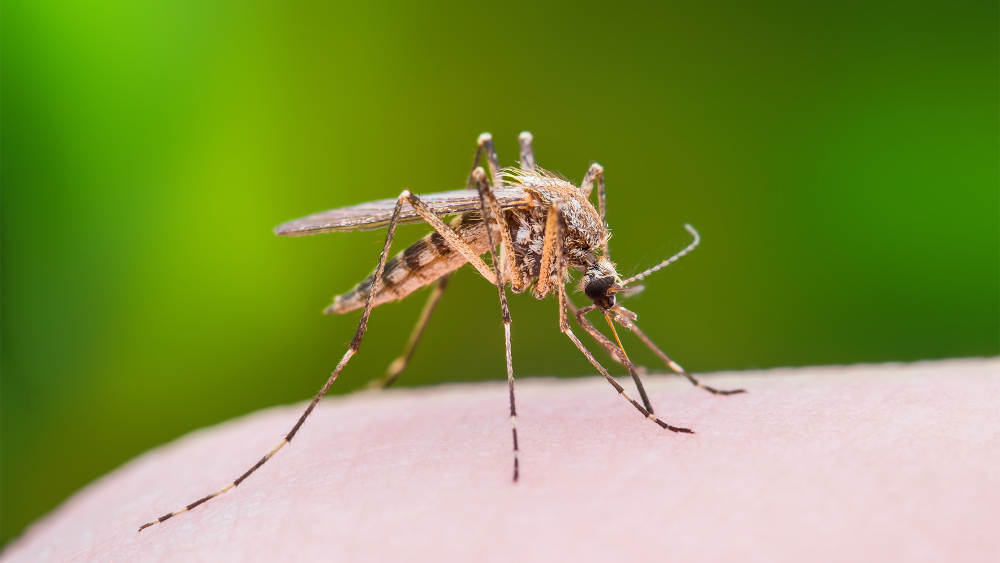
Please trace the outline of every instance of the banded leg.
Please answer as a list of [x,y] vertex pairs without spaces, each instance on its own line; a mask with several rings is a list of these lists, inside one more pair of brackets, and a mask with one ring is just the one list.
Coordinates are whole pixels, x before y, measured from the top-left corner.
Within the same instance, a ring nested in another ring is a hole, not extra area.
[[347,350],[325,383],[313,399],[295,424],[282,441],[242,475],[226,486],[180,509],[160,517],[139,527],[139,531],[156,524],[161,523],[174,516],[192,509],[238,486],[292,440],[321,399],[328,391],[349,361],[359,350],[373,306],[374,297],[382,287],[385,265],[398,222],[400,211],[404,203],[408,203],[443,236],[444,240],[453,248],[467,257],[471,256],[479,261],[479,265],[472,263],[491,283],[495,283],[496,277],[468,244],[431,212],[422,201],[408,190],[404,190],[399,196],[388,226],[388,232],[373,279],[372,289],[368,296],[357,330]]
[[[564,269],[562,265],[562,253],[563,239],[565,235],[565,226],[561,219],[558,204],[554,204],[550,209],[547,215],[539,273],[535,288],[535,295],[539,298],[544,297],[553,285],[562,286],[564,273]],[[608,350],[612,357],[624,365],[635,383],[646,410],[652,414],[653,408],[640,378],[637,370],[623,351],[616,348],[581,315],[577,314],[578,320],[583,328],[600,344]],[[557,270],[554,283],[550,274],[555,264]],[[567,299],[566,305],[576,311],[576,307]],[[592,305],[587,310],[597,307]]]
[[367,388],[376,389],[386,389],[392,385],[411,360],[417,346],[429,321],[430,317],[441,298],[446,288],[450,276],[445,275],[437,282],[432,290],[402,353],[389,365],[383,376],[369,383]]
[[[629,324],[619,323],[635,333],[637,337],[675,373],[684,377],[692,384],[713,394],[722,395],[733,395],[747,392],[744,389],[720,390],[701,383],[699,380],[689,373],[681,366],[670,358],[658,347],[652,342],[644,332],[640,330],[634,320],[630,320]],[[614,310],[617,312],[624,312],[633,317],[635,315],[622,306],[616,306]]]
[[[502,282],[497,284],[503,322],[504,326],[506,367],[509,393],[509,400],[513,447],[514,466],[513,471],[513,481],[517,481],[519,477],[519,462],[518,457],[519,451],[516,422],[517,417],[515,400],[514,375],[512,364],[511,337],[511,326],[512,322],[505,291],[505,286]],[[491,214],[498,214],[499,207],[481,168],[477,168],[474,173],[479,193],[484,222],[489,226],[488,219]],[[486,228],[488,242],[495,274],[500,281],[499,263],[496,256],[494,239],[489,228]],[[501,214],[499,220],[501,227],[506,232]]]
[[576,318],[578,323],[597,343],[605,349],[614,360],[624,365],[635,383],[644,406],[650,413],[654,411],[640,378],[638,369],[622,351],[586,319],[584,315],[598,308],[594,304],[578,309],[567,299],[567,305]]
[[566,318],[566,304],[565,288],[560,283],[559,289],[560,329],[573,343],[587,359],[620,395],[626,400],[646,418],[654,422],[662,428],[679,433],[695,433],[691,429],[669,425],[641,405],[627,394],[623,388],[594,357],[591,353],[580,341],[572,331]]
[[[694,433],[691,429],[669,425],[641,405],[627,394],[624,389],[596,359],[590,351],[583,345],[570,328],[567,316],[567,306],[568,300],[566,294],[563,277],[562,256],[560,250],[558,259],[560,278],[557,284],[560,329],[580,351],[594,367],[622,397],[635,407],[644,417],[654,422],[662,428],[679,433]],[[560,220],[561,232],[565,230],[564,224]],[[561,249],[562,244],[555,245]]]
[[206,502],[238,486],[263,465],[285,446],[289,444],[321,399],[328,391],[349,361],[359,349],[366,330],[374,299],[382,284],[382,278],[388,253],[393,240],[402,204],[412,198],[408,190],[404,190],[398,199],[388,226],[388,231],[375,273],[372,290],[367,299],[365,307],[354,337],[345,353],[325,383],[281,442],[239,477],[224,487],[191,503],[180,509],[164,515],[153,521],[145,523],[138,528],[139,532],[148,527],[163,522],[176,515],[193,509]]

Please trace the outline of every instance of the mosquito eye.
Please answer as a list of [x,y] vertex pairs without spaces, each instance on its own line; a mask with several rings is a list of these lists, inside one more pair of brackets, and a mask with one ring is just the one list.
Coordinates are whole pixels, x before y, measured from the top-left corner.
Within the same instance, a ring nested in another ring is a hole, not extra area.
[[585,294],[603,309],[608,309],[614,306],[615,302],[615,296],[608,291],[614,284],[614,277],[602,277],[593,279],[586,284],[584,288]]

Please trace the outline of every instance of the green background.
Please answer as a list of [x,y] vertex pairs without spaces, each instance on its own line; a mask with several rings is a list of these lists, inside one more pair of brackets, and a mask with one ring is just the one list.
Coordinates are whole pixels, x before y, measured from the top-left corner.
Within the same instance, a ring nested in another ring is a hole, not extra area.
[[[693,371],[1000,354],[998,295],[998,3],[947,1],[933,3],[721,4],[649,8],[624,2],[554,6],[508,3],[362,5],[166,2],[5,2],[3,17],[3,239],[2,536],[4,542],[84,484],[134,456],[189,431],[273,404],[305,400],[320,386],[352,336],[358,316],[322,317],[320,310],[372,270],[384,235],[376,231],[281,240],[270,233],[274,224],[323,209],[397,195],[404,186],[423,193],[462,187],[479,132],[493,131],[503,164],[515,163],[517,132],[533,131],[539,163],[578,182],[592,160],[606,166],[613,255],[623,274],[635,273],[686,245],[685,221],[698,226],[705,242],[693,255],[648,280],[646,292],[630,301],[651,336]],[[402,385],[505,377],[496,293],[466,267],[454,280]],[[592,370],[558,331],[555,302],[512,297],[515,365],[520,376],[592,374]],[[365,345],[332,392],[347,393],[377,375],[402,347],[426,292],[375,311]],[[401,229],[398,250],[427,231],[412,225]],[[628,337],[633,356],[651,366],[655,360]]]

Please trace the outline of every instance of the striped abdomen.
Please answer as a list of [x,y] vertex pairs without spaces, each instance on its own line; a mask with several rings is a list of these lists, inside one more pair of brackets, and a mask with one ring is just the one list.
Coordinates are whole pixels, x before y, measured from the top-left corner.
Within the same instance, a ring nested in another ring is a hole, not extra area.
[[[461,267],[466,261],[463,255],[449,247],[442,236],[436,232],[432,232],[386,262],[381,288],[374,298],[373,306],[401,299],[418,289]],[[460,237],[480,254],[489,250],[485,229],[480,212],[466,212],[452,220],[450,225]],[[363,308],[370,293],[375,274],[369,276],[350,291],[335,298],[334,303],[323,312],[340,314]]]

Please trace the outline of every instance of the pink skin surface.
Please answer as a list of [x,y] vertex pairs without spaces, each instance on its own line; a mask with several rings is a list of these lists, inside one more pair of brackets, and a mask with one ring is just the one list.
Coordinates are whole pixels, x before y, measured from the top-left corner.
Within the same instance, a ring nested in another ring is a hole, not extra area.
[[137,534],[138,525],[222,487],[274,446],[299,414],[302,405],[274,408],[197,432],[144,455],[85,488],[15,541],[4,554],[5,561],[72,560],[127,561],[178,560],[505,561],[1000,561],[1000,359],[715,374],[706,378],[711,386],[748,388],[747,395],[714,397],[675,377],[649,376],[647,387],[659,414],[671,423],[693,427],[695,435],[672,434],[645,420],[601,379],[518,381],[521,481],[511,484],[510,432],[505,382],[359,394],[324,400],[293,442],[241,486],[208,503]]

